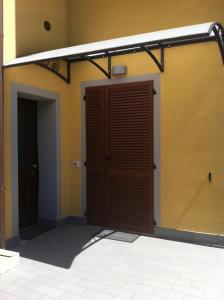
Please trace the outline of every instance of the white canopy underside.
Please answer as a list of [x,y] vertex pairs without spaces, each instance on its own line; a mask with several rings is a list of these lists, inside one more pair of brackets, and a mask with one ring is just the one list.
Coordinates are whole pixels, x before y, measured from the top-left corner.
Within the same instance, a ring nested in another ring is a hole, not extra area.
[[215,22],[211,22],[207,23],[183,27],[171,29],[148,33],[136,35],[120,38],[108,40],[64,48],[43,52],[35,54],[14,59],[4,64],[5,68],[6,67],[25,64],[38,62],[46,60],[65,58],[72,58],[72,56],[84,55],[89,57],[93,56],[93,53],[104,53],[104,51],[110,51],[110,53],[113,53],[113,49],[115,50],[120,48],[125,49],[131,48],[138,44],[148,44],[152,45],[154,42],[158,44],[168,40],[184,38],[194,37],[201,36],[199,35],[210,37],[215,36],[211,29]]

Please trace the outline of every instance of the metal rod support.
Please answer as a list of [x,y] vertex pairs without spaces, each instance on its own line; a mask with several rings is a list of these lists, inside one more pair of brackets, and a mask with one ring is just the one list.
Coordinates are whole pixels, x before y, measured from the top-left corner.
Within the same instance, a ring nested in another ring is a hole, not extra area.
[[223,64],[224,64],[224,30],[220,23],[219,25],[218,23],[214,25],[213,30],[214,33],[217,40],[221,56]]
[[109,54],[108,57],[108,73],[110,80],[112,75],[111,73],[113,71],[111,70],[112,66],[112,58]]
[[71,81],[71,64],[68,60],[67,63],[67,83],[69,83],[70,85]]
[[97,63],[92,59],[86,56],[84,57],[83,58],[83,59],[88,61],[95,66],[109,79],[111,79],[111,59],[112,58],[108,57],[108,71],[106,71]]
[[57,76],[63,80],[67,83],[69,84],[70,82],[70,62],[67,62],[67,77],[66,77],[60,73],[59,72],[59,71],[52,68],[47,65],[48,64],[42,63],[37,63],[35,64],[41,67],[44,68],[53,73]]
[[160,62],[156,57],[147,47],[143,47],[143,49],[153,60],[154,61],[161,72],[164,72],[164,47],[161,47],[160,50]]

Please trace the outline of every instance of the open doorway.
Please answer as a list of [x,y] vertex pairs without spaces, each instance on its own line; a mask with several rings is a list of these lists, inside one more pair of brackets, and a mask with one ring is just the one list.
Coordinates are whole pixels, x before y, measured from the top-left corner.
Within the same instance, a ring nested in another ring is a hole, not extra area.
[[30,239],[41,233],[48,228],[55,227],[60,219],[60,107],[59,96],[55,93],[33,87],[15,83],[13,86],[12,99],[12,194],[12,207],[13,233],[14,237],[20,237],[23,239]]
[[56,118],[55,101],[45,99],[44,101],[33,100],[29,98],[22,98],[22,96],[18,98],[18,190],[19,212],[19,232],[22,239],[28,240],[53,228],[57,225],[57,214],[56,179],[55,175],[56,173]]
[[19,227],[20,231],[25,228],[29,227],[38,223],[38,179],[39,175],[38,168],[38,152],[37,129],[37,103],[38,102],[20,98],[18,100],[18,167],[19,211]]

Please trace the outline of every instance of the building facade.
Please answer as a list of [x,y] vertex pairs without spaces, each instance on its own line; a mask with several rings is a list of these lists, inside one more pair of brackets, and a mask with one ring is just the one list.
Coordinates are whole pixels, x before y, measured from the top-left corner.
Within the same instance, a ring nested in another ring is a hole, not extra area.
[[[14,242],[19,236],[20,229],[30,222],[28,214],[32,214],[31,209],[19,219],[19,211],[29,206],[26,201],[28,193],[34,193],[35,189],[33,181],[23,181],[24,173],[19,173],[19,163],[28,157],[34,166],[37,160],[25,153],[38,152],[38,183],[36,187],[36,220],[57,223],[62,221],[83,222],[88,210],[87,200],[86,167],[86,102],[83,98],[94,87],[104,87],[104,94],[107,86],[132,83],[153,82],[153,116],[151,120],[153,128],[153,162],[156,168],[153,172],[153,211],[150,212],[155,232],[165,229],[216,235],[224,235],[224,187],[223,183],[224,173],[224,140],[222,127],[224,111],[224,91],[223,87],[224,69],[216,41],[175,47],[165,50],[165,69],[162,73],[154,62],[144,52],[113,57],[112,66],[125,65],[128,71],[125,75],[109,79],[97,68],[88,61],[81,61],[71,65],[71,75],[69,84],[48,70],[36,64],[3,68],[4,88],[4,195],[5,239]],[[4,37],[3,44],[5,64],[13,59],[35,53],[126,36],[215,21],[224,24],[224,2],[219,0],[197,1],[140,1],[62,0],[29,1],[25,0],[4,0]],[[33,119],[27,122],[26,111],[33,111],[24,104],[25,100],[35,104]],[[24,146],[35,131],[37,135],[35,151]],[[62,59],[56,62],[62,74],[66,74],[66,64]],[[101,58],[96,61],[102,67],[107,68],[107,59]],[[23,135],[25,128],[37,127],[33,132],[29,130]],[[136,150],[135,159],[143,153]],[[154,50],[155,57],[159,57],[159,50]],[[139,231],[137,227],[129,230]],[[27,186],[34,189],[27,191]],[[120,214],[119,218],[128,217]],[[119,212],[119,204],[115,210]],[[36,118],[35,125],[31,122]],[[20,223],[23,217],[24,224]]]

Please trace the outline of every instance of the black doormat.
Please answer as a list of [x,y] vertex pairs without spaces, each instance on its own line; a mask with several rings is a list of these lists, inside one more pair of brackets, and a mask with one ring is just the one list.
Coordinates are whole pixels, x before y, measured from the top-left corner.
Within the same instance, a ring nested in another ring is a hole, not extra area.
[[40,225],[38,224],[31,227],[27,228],[26,228],[20,231],[20,238],[23,240],[31,240],[38,236],[47,232],[55,228],[55,227],[47,225]]
[[107,230],[102,230],[95,236],[99,238],[103,238],[107,239],[120,241],[125,242],[132,243],[139,238],[139,235],[137,234],[128,233],[119,231]]

